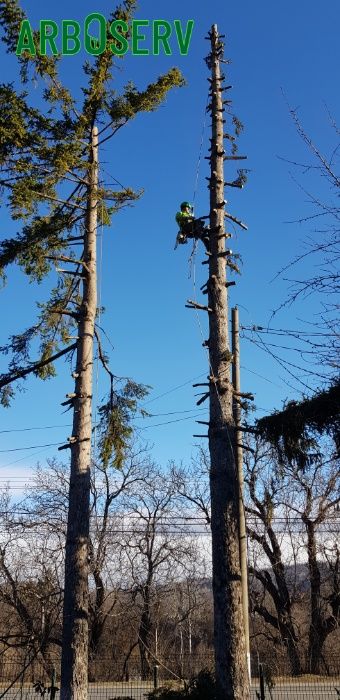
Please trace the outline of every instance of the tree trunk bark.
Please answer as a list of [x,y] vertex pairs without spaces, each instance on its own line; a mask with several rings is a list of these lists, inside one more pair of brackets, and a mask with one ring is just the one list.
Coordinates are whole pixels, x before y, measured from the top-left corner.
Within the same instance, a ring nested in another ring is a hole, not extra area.
[[91,143],[87,208],[84,237],[84,261],[87,265],[82,269],[83,281],[83,291],[78,333],[75,391],[71,455],[71,466],[68,519],[65,560],[65,577],[62,646],[61,689],[61,700],[87,700],[88,694],[88,600],[89,516],[92,411],[92,387],[94,331],[97,302],[96,253],[98,166],[98,128],[93,127]]
[[[249,630],[249,606],[248,583],[248,569],[247,536],[244,499],[244,472],[243,449],[243,435],[240,429],[242,422],[242,415],[240,403],[234,400],[233,405],[233,414],[236,431],[235,435],[236,443],[236,457],[238,477],[239,497],[239,537],[242,598],[244,625],[245,642],[249,680],[251,680],[250,639]],[[240,367],[239,315],[238,307],[232,308],[232,352],[233,356],[232,371],[232,381],[234,390],[238,393],[241,393]]]
[[150,593],[148,584],[143,592],[143,606],[139,629],[139,647],[141,663],[141,679],[144,681],[149,680],[151,672],[149,658],[149,642],[152,625],[150,610]]
[[313,674],[319,674],[320,670],[320,664],[322,653],[322,649],[325,641],[323,625],[323,617],[320,609],[321,601],[321,577],[317,559],[315,531],[314,523],[306,518],[308,563],[310,584],[310,617],[309,634],[308,659],[309,671]]
[[210,394],[209,446],[211,466],[210,477],[214,615],[214,642],[216,679],[219,697],[224,700],[248,700],[250,696],[243,623],[238,521],[238,492],[237,471],[234,454],[235,436],[232,407],[232,388],[230,377],[231,368],[228,333],[228,320],[226,281],[226,266],[224,228],[225,215],[224,200],[223,104],[221,86],[220,61],[221,47],[216,25],[211,30],[211,53],[209,57],[212,72],[211,95],[212,130],[210,196],[210,247],[208,293],[208,306],[212,311],[209,316]]
[[[302,666],[298,648],[298,641],[295,633],[294,626],[290,618],[289,621],[284,623],[280,622],[280,633],[286,647],[289,659],[291,670],[292,676],[297,676],[302,674]],[[290,611],[287,616],[287,617],[291,615]]]

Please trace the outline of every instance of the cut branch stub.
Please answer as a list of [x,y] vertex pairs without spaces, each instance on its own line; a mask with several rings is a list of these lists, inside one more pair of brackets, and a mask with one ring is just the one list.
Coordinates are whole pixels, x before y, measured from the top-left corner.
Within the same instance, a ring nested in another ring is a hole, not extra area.
[[236,180],[232,182],[225,182],[224,185],[227,186],[235,188],[243,189],[244,185],[243,184],[240,180]]
[[210,307],[199,304],[197,302],[190,300],[188,300],[187,304],[184,306],[187,308],[200,310],[210,312],[208,313],[212,313],[213,309],[210,308]]
[[249,230],[248,229],[247,225],[243,223],[243,222],[232,215],[226,212],[225,213],[225,217],[229,219],[235,223],[235,224],[239,225],[242,229],[247,230]]
[[225,157],[224,155],[224,160],[246,160],[247,158],[247,156],[235,155],[226,155]]
[[233,391],[234,396],[254,401],[254,396],[252,393],[248,393]]
[[210,394],[210,392],[206,392],[196,403],[197,406],[199,406],[205,401],[209,398]]
[[82,274],[80,272],[69,270],[59,268],[55,268],[58,273],[67,274],[77,277],[80,279],[86,279],[86,277]]
[[252,434],[257,435],[261,434],[259,432],[259,431],[252,427],[248,426],[238,426],[238,430],[243,432]]

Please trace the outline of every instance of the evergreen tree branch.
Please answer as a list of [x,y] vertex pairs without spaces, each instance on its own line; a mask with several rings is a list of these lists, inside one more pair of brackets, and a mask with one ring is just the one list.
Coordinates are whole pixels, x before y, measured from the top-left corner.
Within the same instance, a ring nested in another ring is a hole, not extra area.
[[34,373],[52,363],[61,357],[67,354],[75,349],[77,344],[73,342],[73,344],[65,348],[44,360],[38,361],[34,363],[29,367],[21,369],[11,374],[6,374],[0,375],[0,389],[12,383],[17,380],[25,377],[32,373]]

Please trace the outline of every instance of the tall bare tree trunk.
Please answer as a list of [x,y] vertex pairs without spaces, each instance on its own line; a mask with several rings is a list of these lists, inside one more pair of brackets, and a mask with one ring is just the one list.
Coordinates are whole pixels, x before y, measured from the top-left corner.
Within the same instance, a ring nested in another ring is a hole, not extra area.
[[83,294],[79,316],[73,423],[73,429],[71,441],[71,467],[65,565],[65,580],[62,645],[61,700],[87,700],[88,694],[88,570],[89,548],[89,511],[92,409],[92,388],[94,331],[97,301],[96,253],[98,166],[98,129],[93,126],[88,179],[88,195],[84,237]]
[[[244,474],[243,451],[243,436],[240,429],[242,421],[242,416],[240,403],[236,395],[233,402],[233,413],[235,425],[236,453],[237,470],[238,474],[239,500],[239,536],[242,597],[244,624],[245,641],[247,658],[247,662],[249,679],[251,679],[250,641],[249,630],[249,610],[248,577],[247,537],[244,498]],[[233,356],[232,373],[233,387],[236,393],[241,393],[240,372],[240,353],[239,330],[239,316],[238,307],[232,308],[232,352]]]
[[211,89],[211,102],[212,124],[210,198],[210,247],[208,292],[209,322],[210,392],[209,444],[211,467],[210,477],[214,615],[214,642],[216,679],[220,698],[224,700],[248,700],[250,695],[244,635],[239,548],[238,511],[238,492],[237,469],[234,454],[235,436],[232,405],[233,393],[230,378],[231,363],[228,334],[228,315],[226,281],[226,259],[225,242],[223,118],[222,79],[220,71],[220,58],[223,48],[218,35],[217,28],[214,24],[210,33],[211,43],[211,53],[207,60],[212,72]]
[[313,674],[319,674],[321,669],[323,647],[327,634],[324,634],[325,630],[324,625],[324,616],[321,609],[322,600],[321,595],[321,577],[320,570],[317,559],[317,548],[315,531],[315,527],[313,521],[306,517],[305,522],[308,544],[307,548],[308,554],[308,562],[310,586],[310,621],[308,651],[308,671]]
[[141,617],[139,627],[139,642],[138,642],[140,654],[141,666],[141,679],[144,681],[149,679],[151,671],[149,649],[150,643],[149,639],[151,633],[152,625],[150,605],[150,582],[146,582],[142,592],[141,590],[143,604]]

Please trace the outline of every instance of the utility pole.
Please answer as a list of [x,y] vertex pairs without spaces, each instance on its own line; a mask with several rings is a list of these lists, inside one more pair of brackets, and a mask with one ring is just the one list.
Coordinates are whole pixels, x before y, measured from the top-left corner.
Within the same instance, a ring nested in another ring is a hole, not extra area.
[[241,420],[241,408],[239,396],[241,392],[240,379],[240,355],[239,332],[239,316],[238,307],[232,308],[232,352],[233,356],[232,371],[232,377],[234,392],[234,401],[233,410],[235,425],[235,437],[236,445],[235,449],[237,466],[239,493],[239,536],[242,595],[245,640],[249,679],[251,680],[250,645],[249,632],[249,614],[248,581],[247,546],[247,538],[245,512],[244,497],[243,449],[242,441]]
[[93,126],[91,137],[88,174],[87,199],[84,238],[84,249],[81,268],[82,288],[82,300],[79,308],[76,368],[74,375],[75,387],[69,401],[73,408],[73,428],[68,447],[71,449],[71,467],[65,561],[64,603],[63,616],[61,678],[61,700],[88,700],[88,598],[89,516],[92,416],[92,385],[95,321],[97,304],[96,245],[98,185],[98,128]]
[[[229,345],[227,288],[234,282],[228,282],[226,276],[227,266],[234,267],[230,257],[231,251],[226,250],[225,240],[231,236],[225,231],[225,220],[229,219],[244,228],[244,224],[225,211],[224,188],[224,160],[240,160],[243,156],[225,155],[224,138],[231,144],[235,138],[224,132],[224,106],[223,93],[229,87],[223,87],[223,78],[220,66],[223,59],[224,46],[218,33],[217,26],[213,25],[208,36],[212,48],[205,61],[211,71],[209,109],[212,117],[212,134],[209,160],[211,168],[209,181],[210,197],[210,220],[208,261],[209,278],[202,292],[208,296],[208,307],[192,302],[189,307],[207,311],[209,320],[209,338],[206,342],[209,352],[209,388],[198,403],[210,398],[210,416],[208,431],[210,458],[210,473],[213,588],[214,612],[214,637],[215,669],[218,697],[222,700],[250,700],[250,691],[247,667],[242,602],[239,536],[239,498],[237,466],[234,450],[235,446],[235,432],[233,414],[233,389],[231,381],[231,363],[232,357]],[[238,186],[235,181],[231,186]]]

